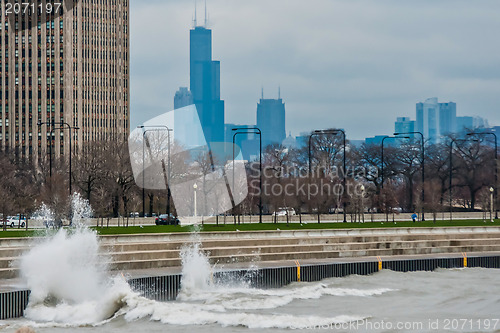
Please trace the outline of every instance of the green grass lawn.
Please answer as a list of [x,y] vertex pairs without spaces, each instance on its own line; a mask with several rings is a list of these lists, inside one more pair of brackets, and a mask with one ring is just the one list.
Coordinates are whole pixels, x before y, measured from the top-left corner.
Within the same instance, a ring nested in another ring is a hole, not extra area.
[[[303,230],[326,229],[348,229],[371,228],[408,228],[431,227],[474,226],[500,226],[500,220],[493,222],[478,220],[468,220],[438,221],[435,224],[432,220],[424,222],[391,222],[341,223],[323,223],[319,224],[310,222],[306,224],[292,223],[288,225],[285,223],[274,224],[270,223],[235,224],[218,225],[209,224],[196,228],[192,226],[148,226],[140,227],[136,226],[126,227],[117,227],[101,228],[91,227],[101,235],[147,234],[148,233],[167,233],[190,232],[197,230],[201,232],[253,231],[266,230]],[[0,238],[31,237],[43,236],[47,235],[46,230],[31,230],[27,231],[18,229],[7,229],[7,231],[0,231]],[[49,233],[53,233],[52,229]]]

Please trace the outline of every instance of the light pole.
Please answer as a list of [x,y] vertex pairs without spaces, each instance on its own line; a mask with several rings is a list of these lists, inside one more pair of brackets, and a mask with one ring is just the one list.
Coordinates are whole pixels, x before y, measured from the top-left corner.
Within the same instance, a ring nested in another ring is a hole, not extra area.
[[343,217],[344,215],[343,222],[347,222],[346,205],[345,196],[347,187],[346,186],[347,173],[346,162],[346,134],[344,130],[340,129],[331,129],[329,130],[316,130],[310,135],[309,140],[308,159],[309,157],[309,176],[312,177],[312,158],[311,149],[312,139],[314,136],[329,135],[327,134],[333,135],[337,135],[341,133],[343,137]]
[[[146,133],[149,132],[165,130],[167,131],[168,158],[167,169],[167,181],[166,179],[165,184],[167,191],[167,206],[166,211],[168,220],[170,220],[171,206],[171,193],[169,185],[171,173],[171,155],[170,132],[174,131],[167,126],[163,125],[152,125],[150,126],[142,125],[137,127],[143,130],[143,183],[142,193],[143,213],[144,218],[145,216],[145,168],[144,170],[145,162],[145,149],[144,147],[146,139]],[[152,155],[150,150],[150,155],[152,160]],[[152,128],[150,129],[144,130],[146,128]],[[162,158],[162,165],[164,162]]]
[[62,120],[60,122],[60,127],[56,128],[55,123],[43,122],[39,122],[36,124],[40,127],[43,125],[52,125],[50,133],[49,155],[49,159],[50,177],[52,177],[52,149],[53,137],[55,130],[63,130],[67,128],[69,131],[69,195],[72,196],[72,138],[73,134],[72,130],[78,130],[81,128],[74,126],[72,126]]
[[492,187],[490,187],[490,222],[494,222],[493,218],[494,202],[494,195],[495,189]]
[[[453,147],[454,143],[462,142],[463,143],[468,141],[469,140],[459,139],[452,139],[450,144],[449,159],[449,195],[450,215],[450,221],[454,220],[453,219],[452,212],[453,209],[452,204],[452,189],[453,169]],[[474,140],[472,141],[478,142],[478,140]]]
[[402,135],[404,135],[417,134],[421,136],[421,157],[422,179],[422,190],[421,194],[422,200],[422,221],[425,221],[425,168],[425,141],[423,133],[422,133],[418,131],[413,131],[415,132],[394,133],[395,136]]
[[[381,188],[384,189],[384,185],[385,179],[384,172],[384,146],[385,140],[390,139],[397,139],[396,137],[386,136],[382,138],[381,149],[381,178],[382,176],[381,183]],[[387,203],[385,191],[383,191],[384,207],[385,212],[386,210],[386,218],[388,221],[388,214],[389,214],[386,209],[386,205]],[[397,137],[399,138],[410,139],[410,137]]]
[[[498,198],[498,188],[497,190],[498,182],[498,138],[496,134],[492,132],[471,132],[473,133],[468,133],[467,136],[491,135],[494,136],[495,142],[494,160],[495,162],[495,182],[493,187],[494,191],[494,199],[497,200]],[[499,210],[495,209],[495,219],[498,219],[498,211]]]
[[382,178],[381,183],[381,187],[384,188],[384,146],[385,140],[390,139],[410,139],[410,137],[409,136],[403,137],[396,137],[386,136],[382,139],[381,148],[381,176]]
[[[255,134],[259,135],[259,178],[260,176],[259,184],[260,188],[259,205],[259,223],[262,223],[262,213],[263,209],[262,202],[262,133],[259,127],[254,127],[252,128],[233,128],[232,131],[234,131],[233,140],[233,175],[232,179],[233,191],[234,189],[234,178],[235,168],[234,164],[235,160],[235,140],[237,135],[242,134]],[[234,196],[233,199],[233,209],[235,205],[234,202]]]
[[362,223],[366,222],[365,221],[365,205],[364,207],[365,190],[366,190],[364,185],[362,184],[360,188],[361,192],[361,205]]
[[197,217],[197,189],[198,187],[196,183],[193,185],[194,193],[194,217]]
[[52,176],[52,146],[54,129],[55,123],[47,122],[42,122],[40,121],[37,123],[38,127],[41,127],[42,125],[51,126],[49,134],[50,135],[49,148],[49,174],[51,178]]
[[69,132],[69,185],[70,197],[72,194],[72,134],[73,136],[72,130],[79,130],[80,128],[75,126],[73,127],[69,124],[61,120],[61,131],[65,126],[68,128]]

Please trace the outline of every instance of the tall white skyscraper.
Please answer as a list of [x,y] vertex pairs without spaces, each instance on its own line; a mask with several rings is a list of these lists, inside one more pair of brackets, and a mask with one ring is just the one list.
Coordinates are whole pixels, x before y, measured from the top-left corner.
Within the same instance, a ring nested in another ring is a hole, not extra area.
[[418,103],[416,106],[416,113],[417,117],[416,124],[416,130],[422,133],[428,142],[432,144],[440,142],[443,136],[456,132],[456,103],[451,102],[447,103],[439,103],[437,98],[429,98],[423,103]]

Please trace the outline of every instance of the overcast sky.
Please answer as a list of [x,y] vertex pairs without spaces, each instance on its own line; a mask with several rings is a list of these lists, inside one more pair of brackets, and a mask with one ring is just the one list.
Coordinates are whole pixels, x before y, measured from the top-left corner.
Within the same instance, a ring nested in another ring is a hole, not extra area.
[[[279,85],[286,108],[287,130],[296,135],[304,131],[334,127],[345,128],[350,139],[393,133],[395,117],[403,116],[415,117],[415,104],[430,97],[438,97],[441,102],[456,101],[458,115],[477,115],[487,118],[492,126],[500,124],[500,1],[496,0],[376,0],[208,0],[209,26],[213,31],[213,58],[221,61],[221,97],[226,103],[226,123],[255,124],[257,103],[263,86],[266,98],[277,98]],[[133,127],[173,108],[173,96],[180,86],[189,87],[189,32],[194,12],[194,0],[131,0],[131,119]],[[203,0],[198,0],[198,22],[203,23],[204,9]]]

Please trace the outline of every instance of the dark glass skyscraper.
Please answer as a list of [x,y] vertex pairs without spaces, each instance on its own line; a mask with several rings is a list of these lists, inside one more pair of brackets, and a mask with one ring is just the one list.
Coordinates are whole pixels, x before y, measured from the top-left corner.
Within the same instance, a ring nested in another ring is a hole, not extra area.
[[224,102],[220,98],[220,61],[212,61],[212,30],[200,26],[196,26],[190,32],[190,88],[207,142],[224,142]]
[[262,142],[264,147],[273,143],[281,143],[286,138],[285,119],[285,105],[281,98],[275,99],[266,99],[262,98],[258,104],[257,109],[257,126],[262,130]]

